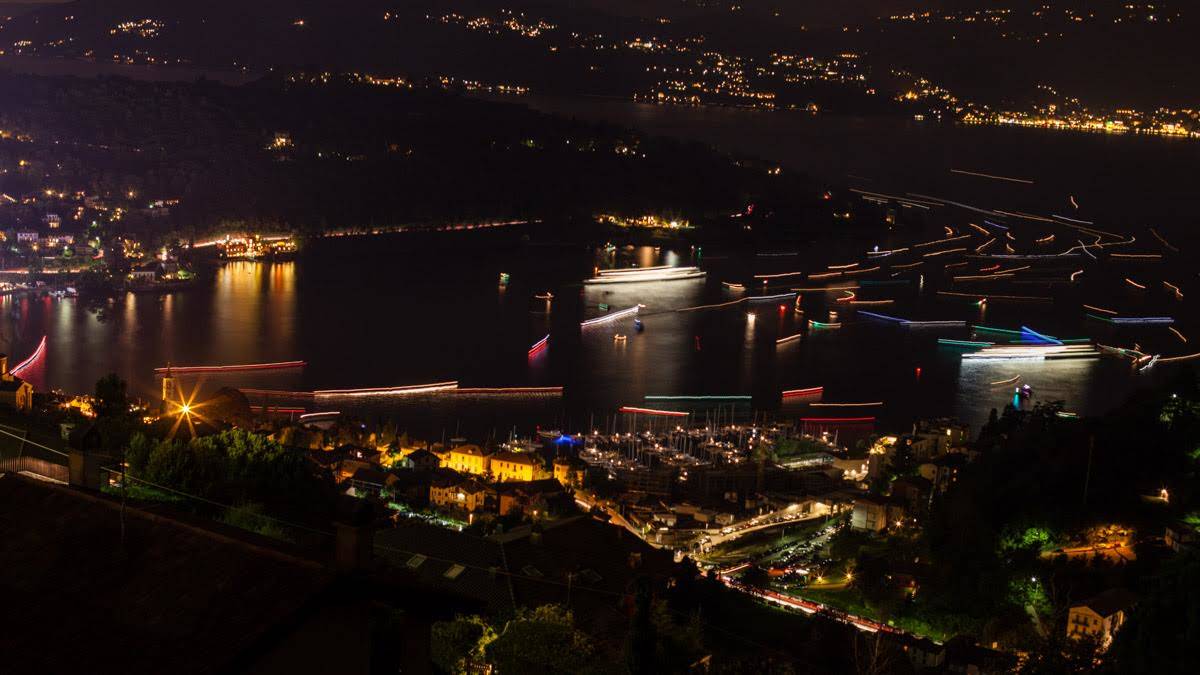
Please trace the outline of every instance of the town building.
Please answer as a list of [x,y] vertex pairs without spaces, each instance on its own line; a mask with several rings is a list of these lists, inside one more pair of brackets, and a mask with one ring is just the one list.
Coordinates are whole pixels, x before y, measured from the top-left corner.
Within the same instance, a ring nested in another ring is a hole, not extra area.
[[904,507],[898,500],[867,495],[855,499],[851,517],[851,529],[856,530],[878,533],[885,531],[904,518]]
[[1104,592],[1078,605],[1072,606],[1069,610],[1067,626],[1068,637],[1077,638],[1089,637],[1096,640],[1102,649],[1106,649],[1111,643],[1115,635],[1127,619],[1130,611],[1137,602],[1137,596],[1128,590],[1121,588],[1114,588]]
[[498,482],[513,481],[531,481],[547,477],[545,465],[541,457],[534,453],[506,451],[502,451],[490,456],[490,472],[494,480]]
[[560,482],[563,487],[572,488],[576,489],[582,487],[585,481],[586,473],[586,465],[578,460],[565,456],[559,456],[554,459],[552,467],[554,478]]
[[497,507],[497,494],[494,488],[474,478],[448,479],[444,477],[439,477],[431,481],[429,492],[429,503],[434,507],[457,514],[472,514],[495,511]]
[[476,475],[485,475],[489,470],[491,455],[478,445],[466,444],[451,448],[442,461],[442,466],[461,473]]
[[28,412],[32,411],[33,388],[31,384],[11,373],[8,367],[8,356],[0,353],[0,405],[6,405],[22,412]]
[[545,511],[554,509],[566,494],[564,488],[560,482],[553,478],[530,481],[511,481],[498,484],[496,490],[499,496],[499,515],[524,514],[535,518],[546,515]]

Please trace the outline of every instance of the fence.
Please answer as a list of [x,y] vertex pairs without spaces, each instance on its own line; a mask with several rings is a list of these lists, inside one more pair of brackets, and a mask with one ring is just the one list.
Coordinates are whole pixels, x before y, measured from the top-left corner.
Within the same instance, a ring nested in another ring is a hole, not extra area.
[[6,472],[32,474],[52,480],[64,483],[68,481],[69,470],[67,466],[40,458],[27,456],[0,459],[0,473]]

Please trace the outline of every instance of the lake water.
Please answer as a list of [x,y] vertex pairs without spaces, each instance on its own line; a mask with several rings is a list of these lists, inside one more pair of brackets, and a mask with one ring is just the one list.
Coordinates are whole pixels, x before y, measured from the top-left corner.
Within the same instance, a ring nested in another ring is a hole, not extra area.
[[[98,317],[69,299],[2,299],[0,339],[17,361],[48,335],[47,357],[26,375],[38,386],[86,392],[106,372],[116,371],[129,380],[134,395],[158,399],[157,366],[247,363],[302,359],[309,363],[301,370],[183,378],[184,388],[206,394],[223,385],[294,391],[393,386],[457,379],[463,387],[565,386],[563,397],[471,395],[393,398],[269,400],[265,403],[313,410],[336,409],[372,420],[390,416],[417,434],[505,434],[509,429],[605,427],[620,405],[671,406],[645,399],[647,395],[751,396],[738,413],[760,410],[787,418],[877,415],[879,430],[902,430],[916,417],[955,415],[978,429],[990,410],[1013,401],[1013,387],[990,384],[1020,375],[1038,400],[1063,400],[1069,410],[1098,415],[1122,401],[1134,389],[1168,377],[1171,366],[1136,374],[1121,360],[997,363],[963,363],[959,350],[937,346],[936,337],[970,338],[966,329],[916,330],[845,313],[842,329],[807,330],[805,319],[827,320],[838,294],[804,293],[802,316],[771,301],[688,313],[673,310],[737,299],[720,281],[859,260],[872,242],[833,233],[788,257],[757,256],[751,251],[621,249],[612,259],[589,247],[541,244],[559,237],[515,231],[329,239],[311,242],[293,262],[237,262],[211,268],[196,287],[165,295],[129,295]],[[522,99],[538,109],[602,120],[772,158],[827,182],[892,193],[923,193],[993,208],[1094,219],[1099,227],[1148,239],[1150,224],[1186,250],[1194,238],[1194,177],[1200,167],[1200,143],[1165,139],[1116,137],[725,109],[666,108],[600,100]],[[1025,324],[1059,337],[1087,337],[1168,354],[1187,349],[1162,329],[1122,331],[1082,318],[1079,302],[1116,303],[1122,311],[1174,314],[1183,334],[1200,333],[1185,305],[1160,293],[1142,294],[1122,283],[1118,274],[1088,274],[1079,285],[1054,291],[1055,303],[992,303],[987,308],[937,295],[940,281],[909,276],[910,284],[862,289],[862,296],[895,299],[885,312],[906,318],[955,319],[1014,328]],[[597,265],[700,264],[710,274],[703,280],[599,288],[579,285]],[[780,405],[780,389],[825,386],[825,402],[884,402],[879,408],[837,409]],[[579,321],[598,315],[601,302],[616,310],[641,303],[645,332],[636,332],[630,319],[581,331]],[[1190,286],[1196,271],[1182,255],[1155,267],[1130,267],[1138,274]],[[950,173],[952,167],[1033,180],[1016,184]],[[532,360],[526,351],[545,334],[551,335],[549,349]],[[693,403],[697,417],[714,414],[718,402]],[[800,341],[776,347],[776,338],[804,332]],[[532,297],[546,290],[555,294],[552,304]],[[496,283],[501,271],[512,275],[507,288]]]
[[[978,427],[991,409],[1013,401],[1013,387],[990,385],[1019,374],[1041,400],[1063,400],[1070,410],[1097,414],[1119,403],[1133,388],[1161,377],[1166,367],[1136,376],[1122,360],[998,363],[963,363],[958,349],[937,346],[936,337],[969,338],[966,329],[912,329],[855,315],[835,300],[840,294],[803,293],[801,316],[788,301],[755,302],[684,313],[677,309],[727,302],[743,296],[722,287],[721,280],[830,263],[819,245],[798,256],[778,257],[715,253],[640,247],[607,255],[581,246],[537,246],[522,241],[517,232],[323,239],[309,244],[294,262],[233,262],[211,268],[197,286],[165,295],[127,295],[99,317],[71,299],[5,299],[2,327],[15,361],[32,351],[43,334],[49,337],[46,358],[25,375],[38,386],[88,392],[97,378],[113,370],[129,380],[132,394],[157,401],[159,389],[154,367],[306,360],[304,369],[180,377],[185,393],[198,389],[200,399],[222,385],[289,391],[395,386],[455,380],[463,387],[565,386],[563,396],[438,395],[407,398],[300,399],[252,397],[252,403],[357,414],[368,421],[390,416],[417,434],[504,434],[510,429],[605,427],[619,406],[677,407],[644,398],[648,395],[752,396],[751,403],[734,404],[742,416],[759,409],[789,418],[878,415],[880,429],[904,428],[917,416],[955,415]],[[959,319],[1011,327],[1027,325],[1060,337],[1092,336],[1125,345],[1130,341],[1053,303],[994,304],[983,310],[966,301],[942,299],[915,278],[911,284],[861,288],[861,297],[895,298],[887,313],[913,318]],[[596,265],[688,264],[695,261],[709,271],[707,279],[604,287],[580,285]],[[780,390],[824,385],[826,402],[884,402],[883,407],[851,410],[781,405]],[[581,330],[579,321],[602,314],[601,302],[616,310],[641,304],[645,332],[636,332],[631,318]],[[831,309],[842,313],[842,329],[808,329],[805,319],[826,320]],[[549,348],[532,359],[530,346],[549,333]],[[708,401],[690,407],[702,418],[720,404]],[[776,346],[776,339],[803,332],[801,340]],[[546,290],[556,295],[550,303],[533,297]],[[505,288],[496,281],[503,270],[512,278]]]

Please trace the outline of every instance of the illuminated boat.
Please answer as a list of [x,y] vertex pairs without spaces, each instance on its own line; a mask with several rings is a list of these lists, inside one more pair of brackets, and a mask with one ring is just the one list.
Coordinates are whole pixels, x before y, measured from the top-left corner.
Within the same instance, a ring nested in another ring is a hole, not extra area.
[[613,337],[614,342],[620,343],[624,343],[628,338],[623,334],[615,334]]
[[602,270],[595,277],[584,280],[584,284],[591,285],[626,283],[656,282],[686,280],[702,278],[706,276],[705,272],[696,267],[681,267],[659,266],[658,267],[634,268],[615,270]]
[[534,298],[541,300],[546,300],[548,301],[553,299],[554,295],[548,291],[541,294],[535,294]]

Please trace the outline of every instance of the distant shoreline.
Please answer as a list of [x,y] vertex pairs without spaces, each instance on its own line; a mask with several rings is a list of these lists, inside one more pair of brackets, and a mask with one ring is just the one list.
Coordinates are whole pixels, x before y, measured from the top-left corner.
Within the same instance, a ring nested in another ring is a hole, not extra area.
[[87,78],[106,76],[118,76],[135,80],[165,82],[192,82],[202,77],[225,85],[240,86],[260,79],[264,73],[255,71],[225,70],[205,67],[126,64],[89,60],[34,56],[0,56],[0,71],[9,71],[19,74],[51,76],[71,76]]

